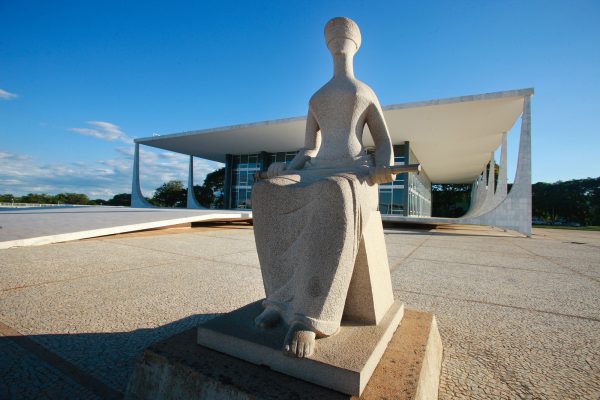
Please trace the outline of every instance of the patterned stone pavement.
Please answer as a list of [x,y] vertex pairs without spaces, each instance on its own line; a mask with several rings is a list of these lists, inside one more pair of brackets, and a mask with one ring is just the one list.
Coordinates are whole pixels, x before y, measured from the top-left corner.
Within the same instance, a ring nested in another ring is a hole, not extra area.
[[[251,227],[231,224],[227,229],[183,228],[35,247],[0,250],[0,399],[57,398],[120,398],[138,355],[148,345],[264,296]],[[387,229],[386,238],[395,293],[411,308],[433,311],[437,316],[444,346],[440,399],[598,399],[600,395],[600,232],[535,229],[533,239],[517,237],[494,229],[456,226],[431,230]]]

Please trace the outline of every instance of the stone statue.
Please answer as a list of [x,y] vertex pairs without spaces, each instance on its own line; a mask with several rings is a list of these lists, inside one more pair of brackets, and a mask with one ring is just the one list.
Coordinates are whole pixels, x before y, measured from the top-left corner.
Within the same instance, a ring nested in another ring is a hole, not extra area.
[[[372,89],[354,77],[353,57],[361,45],[361,35],[358,26],[351,19],[339,17],[331,20],[325,25],[325,37],[327,46],[333,57],[335,76],[312,96],[309,103],[304,146],[289,164],[275,163],[268,168],[268,179],[258,181],[253,188],[252,198],[255,237],[266,295],[263,312],[255,319],[256,326],[266,329],[285,322],[289,327],[284,343],[284,354],[297,357],[307,357],[313,353],[316,338],[333,335],[339,330],[363,227],[377,206],[378,198],[377,184],[393,181],[394,176],[388,167],[393,164],[393,148],[380,105]],[[376,147],[374,159],[366,154],[362,142],[364,125],[368,125]]]

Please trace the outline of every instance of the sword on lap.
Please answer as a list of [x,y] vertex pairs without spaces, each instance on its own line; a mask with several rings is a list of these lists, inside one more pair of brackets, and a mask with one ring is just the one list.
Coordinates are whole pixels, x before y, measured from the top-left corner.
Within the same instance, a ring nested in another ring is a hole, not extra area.
[[[414,173],[419,174],[422,169],[420,164],[409,164],[405,165],[395,165],[384,167],[387,169],[389,169],[391,174],[396,175],[402,173]],[[266,171],[260,171],[253,174],[255,181],[264,179],[268,179],[268,175]]]

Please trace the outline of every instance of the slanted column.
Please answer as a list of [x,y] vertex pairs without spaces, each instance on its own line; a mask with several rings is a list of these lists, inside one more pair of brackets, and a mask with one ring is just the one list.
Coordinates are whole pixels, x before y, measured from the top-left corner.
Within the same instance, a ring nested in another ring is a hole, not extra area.
[[517,168],[513,185],[511,189],[511,196],[514,191],[514,197],[516,205],[515,209],[519,212],[520,227],[519,231],[524,232],[527,236],[531,236],[532,202],[531,145],[531,96],[525,96],[521,124],[521,129]]
[[517,167],[514,184],[524,185],[523,186],[529,189],[529,193],[531,193],[531,113],[530,96],[526,96],[524,100],[524,107],[522,117],[518,160],[517,163]]
[[153,207],[150,203],[146,201],[142,193],[140,185],[139,172],[139,144],[135,142],[134,158],[133,163],[132,180],[131,203],[131,207],[142,208],[149,208]]
[[501,151],[501,155],[497,186],[494,201],[496,205],[500,203],[506,197],[508,192],[507,187],[507,133],[504,131],[503,135]]
[[187,193],[187,209],[206,209],[202,205],[201,206],[195,197],[193,187],[194,187],[193,168],[193,157],[194,156],[190,155],[189,162],[188,184]]
[[486,185],[487,185],[485,194],[485,198],[483,204],[481,208],[481,212],[486,212],[493,208],[494,204],[495,177],[495,167],[494,152],[491,153],[489,164],[489,168],[486,181]]
[[489,164],[488,179],[488,193],[494,194],[495,188],[495,165],[494,152],[491,152],[491,156]]
[[[472,216],[470,215],[462,219],[457,219],[462,223],[467,223],[489,225],[511,229],[515,230],[531,237],[531,214],[532,216],[531,180],[531,95],[524,96],[523,112],[521,118],[521,128],[518,157],[517,168],[514,182],[510,192],[506,196],[497,206],[488,212]],[[506,160],[502,163],[506,166]]]
[[477,208],[478,209],[474,211],[478,211],[481,207],[485,199],[486,190],[487,182],[487,177],[486,173],[485,168],[484,168],[478,182],[477,195]]
[[472,216],[478,213],[485,199],[485,185],[484,181],[485,169],[479,176],[476,181],[472,184],[471,203],[469,209],[464,217]]

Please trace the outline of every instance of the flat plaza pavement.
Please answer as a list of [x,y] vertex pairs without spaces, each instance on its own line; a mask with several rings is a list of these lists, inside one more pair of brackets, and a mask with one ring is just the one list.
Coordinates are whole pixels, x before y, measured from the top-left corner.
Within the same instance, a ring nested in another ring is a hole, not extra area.
[[[148,345],[263,297],[261,277],[251,226],[234,224],[220,227],[181,228],[39,246],[0,250],[0,398],[120,398],[140,352]],[[444,347],[440,399],[597,399],[600,395],[600,232],[535,229],[531,240],[488,228],[456,226],[430,230],[386,229],[386,237],[395,293],[409,308],[432,311],[437,316]]]

